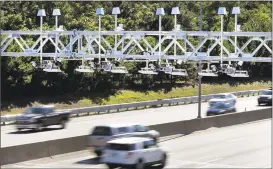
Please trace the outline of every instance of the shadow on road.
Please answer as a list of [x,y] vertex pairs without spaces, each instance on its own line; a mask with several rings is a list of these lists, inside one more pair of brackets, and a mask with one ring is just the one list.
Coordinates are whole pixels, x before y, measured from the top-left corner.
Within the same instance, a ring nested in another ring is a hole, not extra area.
[[96,165],[105,164],[101,162],[100,158],[96,157],[94,158],[81,160],[81,161],[76,162],[76,164],[86,164],[91,165],[89,164]]
[[[105,163],[101,162],[101,159],[97,157],[93,158],[83,160],[76,162],[76,164],[91,165],[101,165]],[[145,167],[147,169],[161,169],[160,166],[156,165],[153,166]]]
[[37,131],[29,129],[18,131],[9,132],[8,134],[30,134],[34,133],[45,132],[57,130],[60,130],[62,128],[45,128],[40,131]]
[[261,105],[257,105],[257,107],[272,107],[272,105],[270,104],[259,104]]

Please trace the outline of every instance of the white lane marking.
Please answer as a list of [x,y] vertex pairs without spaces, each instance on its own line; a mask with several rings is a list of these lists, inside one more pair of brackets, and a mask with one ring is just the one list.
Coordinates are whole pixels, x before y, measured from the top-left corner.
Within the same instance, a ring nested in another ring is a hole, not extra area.
[[176,164],[173,164],[167,165],[167,168],[171,168],[180,167],[187,164],[191,164],[194,162],[187,162],[178,160],[174,160],[170,162],[174,163]]
[[219,158],[215,159],[203,162],[204,163],[208,163],[219,160],[224,159],[222,158]]
[[233,139],[226,141],[228,142],[232,142],[244,139],[245,138],[236,138],[238,139]]
[[33,163],[35,162],[31,162],[27,161],[29,162],[22,162],[19,164],[26,165],[31,165],[29,166],[33,167],[33,165],[40,165],[38,164]]
[[20,165],[12,165],[12,169],[13,167],[20,168],[38,168],[38,166],[37,165],[33,166],[32,164],[32,166]]
[[210,167],[214,165],[215,166],[214,164],[208,164],[204,165],[200,167],[197,168],[201,168]]
[[176,134],[172,135],[161,137],[159,139],[160,143],[162,140],[163,142],[168,140],[177,138],[185,135],[183,134]]
[[[188,161],[176,160],[172,160],[175,161],[179,161],[183,163],[195,164],[202,165],[214,165],[221,166],[223,168],[227,167],[234,168],[246,168],[248,167],[238,166],[229,165],[221,164],[216,164],[218,163],[213,164],[206,162],[200,162]],[[217,160],[212,160],[215,161]],[[218,166],[217,168],[219,168]]]
[[1,168],[26,168],[26,166],[19,165],[13,164],[14,165],[1,166]]

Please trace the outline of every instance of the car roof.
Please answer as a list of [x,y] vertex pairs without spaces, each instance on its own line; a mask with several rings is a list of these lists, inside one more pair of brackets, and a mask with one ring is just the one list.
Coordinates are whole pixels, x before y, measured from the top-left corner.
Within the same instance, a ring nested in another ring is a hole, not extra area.
[[228,95],[232,93],[220,93],[218,94],[214,94],[217,95]]
[[262,90],[264,91],[268,91],[272,92],[272,90]]
[[127,137],[123,138],[120,138],[109,141],[107,143],[123,144],[131,144],[143,142],[145,141],[149,141],[153,140],[152,138],[144,137]]
[[112,128],[125,127],[137,125],[141,125],[140,124],[132,123],[122,123],[116,124],[118,123],[115,124],[114,122],[113,124],[99,125],[95,126],[98,127],[110,127]]
[[30,107],[32,108],[54,108],[56,106],[52,105],[36,105],[34,106]]
[[272,90],[263,90],[263,92],[272,92]]

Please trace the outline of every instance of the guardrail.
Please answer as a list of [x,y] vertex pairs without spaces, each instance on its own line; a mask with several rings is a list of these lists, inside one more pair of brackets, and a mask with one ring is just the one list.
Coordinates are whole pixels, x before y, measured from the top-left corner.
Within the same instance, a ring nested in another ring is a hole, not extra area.
[[[87,107],[71,109],[59,110],[56,111],[70,111],[72,115],[77,117],[83,114],[89,115],[100,114],[101,112],[105,112],[110,113],[110,111],[115,110],[118,112],[125,110],[127,111],[132,108],[136,109],[141,107],[143,108],[154,107],[160,105],[162,106],[167,104],[169,106],[174,105],[178,105],[182,103],[186,104],[189,103],[194,103],[198,102],[198,96],[193,96],[189,97],[178,98],[168,99],[156,100],[137,102],[120,104],[108,105],[99,106]],[[230,92],[233,94],[237,96],[237,97],[244,96],[254,96],[255,94],[259,94],[259,93],[264,90],[248,90],[250,91],[246,91]],[[21,115],[20,114],[18,115],[11,115],[1,116],[1,124],[5,125],[8,122],[14,122],[17,116]],[[201,98],[202,101],[207,101],[217,94],[211,94],[209,95],[202,95]]]

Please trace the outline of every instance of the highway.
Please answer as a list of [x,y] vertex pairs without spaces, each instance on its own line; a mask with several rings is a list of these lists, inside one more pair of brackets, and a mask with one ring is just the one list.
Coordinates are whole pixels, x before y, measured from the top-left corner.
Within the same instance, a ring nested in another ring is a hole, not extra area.
[[[59,126],[53,126],[43,131],[39,132],[27,131],[17,132],[14,126],[5,126],[1,127],[1,147],[6,147],[25,144],[45,141],[71,137],[89,134],[93,126],[97,125],[113,123],[140,123],[146,125],[152,125],[171,122],[192,119],[197,117],[198,107],[198,103],[194,104],[191,104],[176,106],[157,108],[153,108],[141,110],[137,110],[117,113],[80,117],[76,118],[72,118],[68,124],[66,129],[62,130],[59,129]],[[237,107],[237,111],[240,111],[251,110],[267,108],[269,106],[257,106],[257,96],[252,97],[238,98]],[[204,117],[209,104],[205,101],[202,105],[202,117]]]
[[[159,143],[162,148],[168,152],[168,160],[166,168],[271,168],[271,119],[269,120],[264,120],[257,122],[227,127],[219,129],[215,129],[199,132],[193,134],[172,139]],[[93,154],[86,150],[73,153],[55,156],[51,158],[46,158],[24,162],[2,166],[2,168],[106,168],[106,166],[96,159]]]

